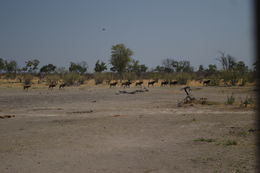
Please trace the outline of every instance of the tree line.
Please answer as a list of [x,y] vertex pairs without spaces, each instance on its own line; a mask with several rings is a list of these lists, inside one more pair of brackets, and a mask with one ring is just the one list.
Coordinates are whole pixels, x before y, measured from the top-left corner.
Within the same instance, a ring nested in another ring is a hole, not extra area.
[[[222,53],[224,52],[219,52],[219,57],[216,59],[220,64],[222,68],[218,69],[216,64],[209,64],[206,68],[201,64],[196,72],[188,60],[184,60],[178,61],[173,58],[167,58],[162,61],[161,65],[158,65],[154,68],[148,71],[148,67],[144,64],[140,64],[139,60],[132,58],[134,51],[122,44],[112,45],[111,51],[111,55],[109,63],[112,67],[108,70],[113,73],[117,74],[120,79],[125,78],[126,74],[132,73],[137,77],[145,76],[146,73],[155,73],[166,74],[164,75],[183,73],[196,74],[197,78],[203,78],[207,77],[212,78],[221,78],[227,81],[231,81],[232,84],[236,83],[240,78],[245,78],[253,80],[254,76],[256,72],[256,66],[257,62],[254,63],[254,69],[249,69],[243,61],[236,61],[236,58],[228,54]],[[63,67],[58,67],[53,64],[48,64],[43,66],[39,68],[40,61],[36,59],[26,61],[24,67],[19,68],[16,61],[12,60],[9,61],[2,58],[0,58],[0,74],[14,75],[19,74],[27,74],[38,75],[42,76],[52,74],[76,73],[82,75],[87,74],[88,67],[87,62],[83,61],[78,63],[70,62],[69,68],[67,69]],[[96,61],[94,69],[95,73],[101,73],[108,69],[108,64],[102,61],[98,60]]]

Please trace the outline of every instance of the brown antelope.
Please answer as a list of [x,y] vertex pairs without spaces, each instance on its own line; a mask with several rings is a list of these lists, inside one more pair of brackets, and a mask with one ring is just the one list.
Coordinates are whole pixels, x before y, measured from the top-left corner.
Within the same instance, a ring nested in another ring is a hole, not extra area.
[[24,84],[23,89],[28,91],[28,87],[29,88],[32,86],[29,84],[26,85],[25,86]]
[[151,84],[153,87],[154,83],[157,83],[158,81],[153,80],[148,82],[148,88]]
[[138,81],[140,82],[136,82],[135,86],[142,86],[143,82],[144,81]]
[[204,85],[208,86],[209,85],[211,80],[209,78],[208,80],[204,80],[203,83],[203,87]]
[[115,82],[109,83],[111,89],[112,86],[116,87],[114,86],[116,86],[118,82],[116,80]]
[[64,88],[66,85],[66,83],[63,83],[59,85],[59,89]]
[[161,86],[167,86],[169,83],[169,81],[165,80],[161,82]]
[[53,83],[49,84],[48,90],[49,89],[54,89],[52,88],[56,87],[57,83]]
[[124,86],[124,88],[127,87],[131,87],[129,86],[133,83],[129,80],[127,81],[122,83],[122,86]]

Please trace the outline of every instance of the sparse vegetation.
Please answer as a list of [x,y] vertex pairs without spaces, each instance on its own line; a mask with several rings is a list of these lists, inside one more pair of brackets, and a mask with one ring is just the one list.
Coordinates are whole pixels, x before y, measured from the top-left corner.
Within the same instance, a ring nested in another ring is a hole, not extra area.
[[224,142],[223,145],[227,146],[236,145],[238,144],[237,141],[233,140],[228,140]]
[[243,100],[241,100],[240,108],[241,107],[245,107],[245,108],[249,105],[253,104],[254,102],[253,98],[251,97],[247,97]]
[[[47,82],[47,84],[60,81],[66,82],[69,85],[77,85],[84,84],[87,79],[94,79],[96,85],[100,84],[106,81],[116,80],[136,80],[164,80],[169,82],[172,81],[177,81],[176,85],[187,85],[191,81],[201,85],[203,85],[203,81],[207,80],[211,81],[206,86],[246,86],[248,82],[250,84],[255,82],[256,78],[256,68],[252,69],[248,68],[242,60],[237,62],[235,58],[228,54],[226,55],[220,51],[220,57],[216,59],[220,62],[222,69],[217,69],[216,64],[209,64],[207,68],[205,68],[201,64],[196,72],[188,60],[177,61],[177,60],[168,58],[163,60],[162,63],[154,68],[149,69],[145,64],[140,64],[139,60],[131,58],[134,52],[123,44],[112,45],[111,52],[111,57],[109,63],[97,60],[94,69],[95,73],[87,74],[88,67],[87,62],[83,61],[78,63],[70,62],[69,68],[63,67],[58,67],[53,64],[49,64],[39,67],[40,61],[36,59],[25,61],[25,66],[20,68],[15,60],[6,60],[0,57],[0,73],[3,79],[16,79],[21,83],[25,76],[29,74],[32,75],[34,79],[38,77],[39,84]],[[228,104],[232,104],[232,95],[228,100]],[[246,108],[248,104],[248,100],[242,103]],[[106,66],[109,64],[113,66],[110,69]],[[104,73],[104,70],[110,70],[110,71]],[[253,66],[257,66],[255,62]]]
[[80,78],[80,74],[76,73],[68,73],[64,75],[63,78],[64,83],[65,83],[69,86],[77,84],[77,82],[78,82]]
[[227,96],[227,99],[226,104],[231,105],[233,105],[235,101],[235,98],[232,92],[231,96]]
[[205,142],[209,143],[217,141],[215,139],[207,138],[200,138],[193,140],[196,142]]
[[48,85],[53,84],[57,84],[60,79],[59,75],[47,75],[46,77],[46,81]]

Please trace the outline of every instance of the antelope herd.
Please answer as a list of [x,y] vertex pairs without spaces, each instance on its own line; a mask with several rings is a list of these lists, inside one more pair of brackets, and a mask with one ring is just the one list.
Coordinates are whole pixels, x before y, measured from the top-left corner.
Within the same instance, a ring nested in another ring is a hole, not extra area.
[[[120,79],[120,82],[115,80],[112,81],[108,80],[107,79],[106,84],[109,85],[109,89],[110,88],[114,87],[119,86],[126,88],[126,87],[129,88],[132,84],[137,87],[140,86],[142,87],[144,85],[144,81],[140,80],[134,81],[129,80],[121,81]],[[158,86],[164,87],[169,86],[174,86],[178,84],[178,81],[176,80],[163,80],[159,83],[159,82],[158,78],[157,80],[149,80],[147,83],[147,84],[148,87],[153,86],[157,83],[158,83],[157,87]],[[200,84],[201,82],[203,86],[207,86],[210,84],[211,80],[207,79],[205,80],[200,80]],[[54,88],[59,84],[57,82],[53,82],[48,85],[48,89],[52,90]],[[61,83],[60,83],[58,88],[61,89],[66,87],[64,86],[69,86],[69,85],[63,82]],[[31,84],[25,84],[23,87],[24,90],[28,91],[28,90],[31,86]]]

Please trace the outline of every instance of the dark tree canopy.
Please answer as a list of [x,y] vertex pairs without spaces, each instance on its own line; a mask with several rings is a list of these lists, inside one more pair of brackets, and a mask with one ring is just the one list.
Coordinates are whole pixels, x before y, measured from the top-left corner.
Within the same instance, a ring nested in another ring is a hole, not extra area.
[[85,61],[81,61],[83,62],[77,63],[71,62],[70,64],[69,71],[72,72],[81,73],[82,74],[86,72],[88,67],[87,68],[87,63]]
[[23,69],[23,70],[31,73],[31,72],[35,72],[38,68],[38,66],[40,62],[39,60],[35,59],[34,60],[30,60],[25,62],[26,64],[26,65]]
[[204,69],[203,65],[200,65],[198,71],[199,72],[203,72],[204,70]]
[[6,72],[11,73],[15,73],[17,69],[17,62],[13,60],[9,61],[10,62],[6,61],[5,62],[5,66]]
[[163,71],[168,73],[175,72],[193,72],[193,67],[191,66],[189,61],[184,61],[186,60],[181,61],[177,61],[173,59],[167,59],[169,58],[162,60],[162,64],[163,66],[161,67],[159,66],[156,67],[161,68],[157,70],[162,70],[162,68],[163,67],[164,70]]
[[47,64],[49,65],[46,65],[42,67],[41,66],[40,73],[51,73],[55,71],[56,68],[57,67],[52,64]]
[[143,64],[139,64],[139,62],[140,61],[136,60],[133,59],[129,64],[127,68],[127,69],[129,72],[133,72],[139,74],[143,72],[146,72],[147,71],[148,67],[147,67]]
[[216,73],[217,71],[217,66],[214,64],[209,64],[207,69],[206,70],[207,73],[212,74]]
[[100,63],[99,60],[98,60],[95,65],[95,69],[94,67],[95,72],[101,72],[108,69],[107,68],[107,67],[105,63],[101,61]]

